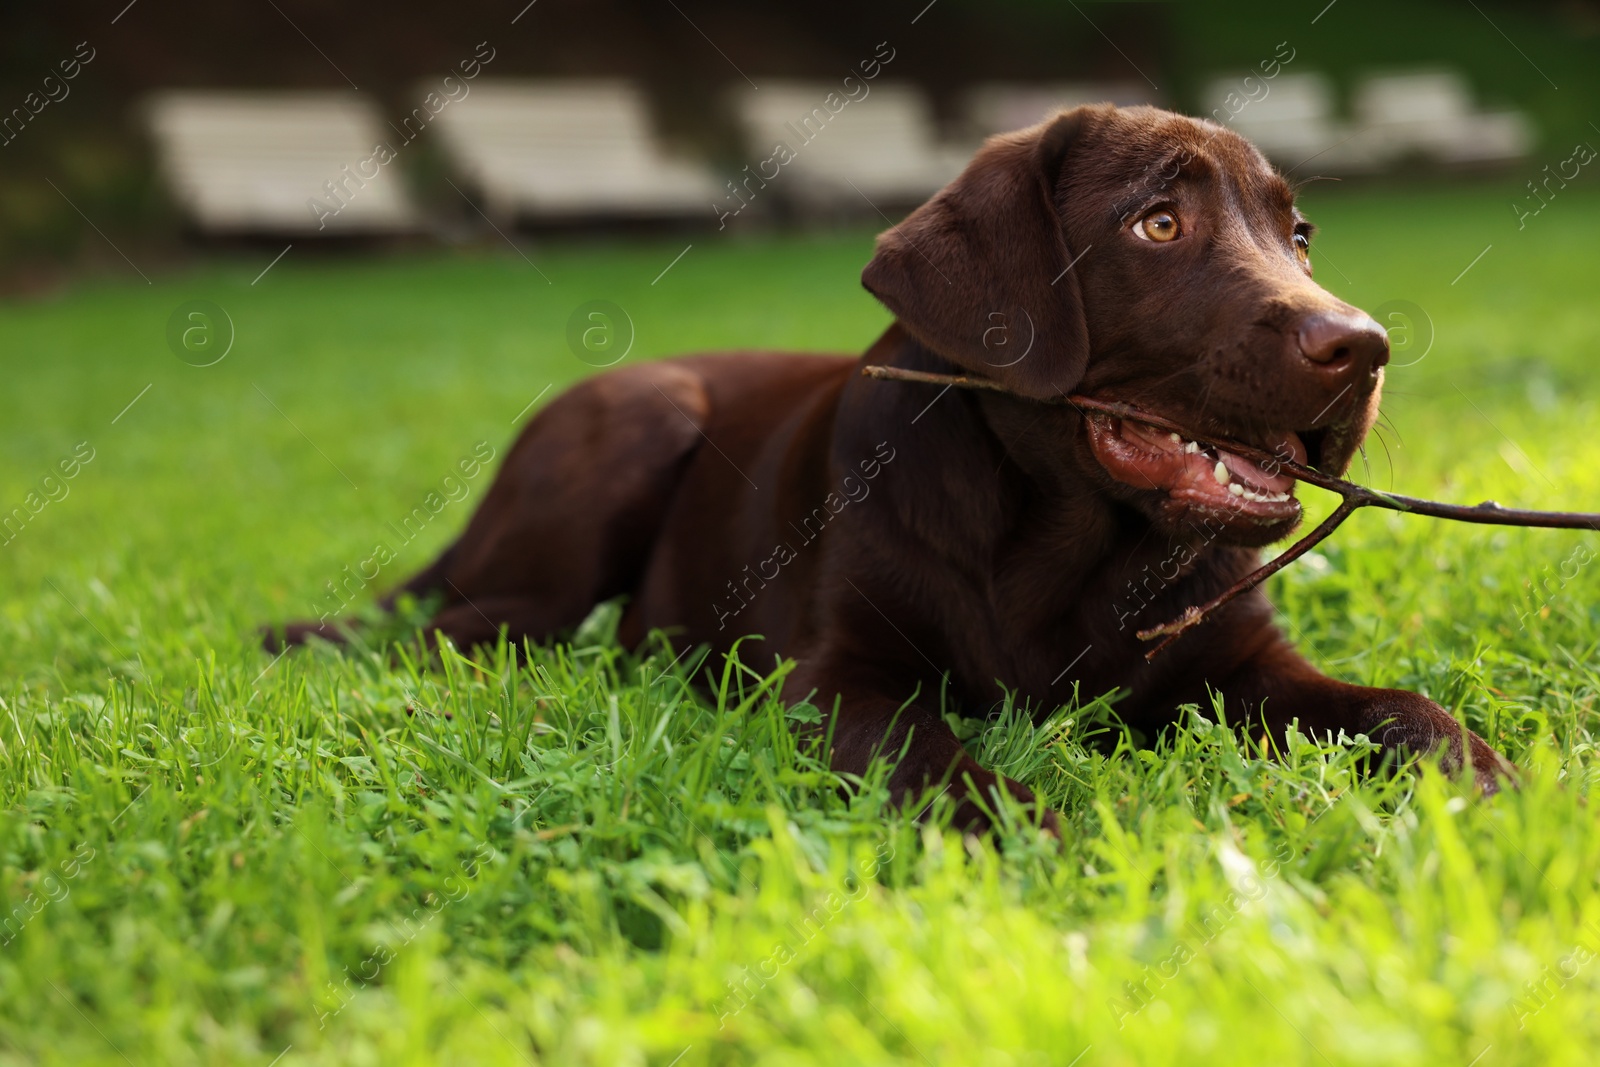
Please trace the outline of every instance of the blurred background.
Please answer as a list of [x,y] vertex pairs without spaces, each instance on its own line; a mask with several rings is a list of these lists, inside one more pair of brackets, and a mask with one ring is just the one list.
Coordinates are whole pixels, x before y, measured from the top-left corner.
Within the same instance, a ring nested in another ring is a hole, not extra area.
[[263,0],[217,5],[190,0],[7,5],[0,34],[0,286],[13,294],[48,291],[79,271],[163,270],[216,247],[339,248],[499,241],[511,230],[577,232],[643,229],[724,232],[895,218],[950,177],[984,135],[1032,123],[1053,106],[1100,99],[1159,104],[1233,123],[1297,177],[1330,176],[1353,182],[1479,181],[1494,174],[1547,182],[1579,141],[1598,141],[1600,3],[1595,0],[1171,3],[941,0],[865,5],[832,0],[752,5],[712,0],[593,0],[356,4]]

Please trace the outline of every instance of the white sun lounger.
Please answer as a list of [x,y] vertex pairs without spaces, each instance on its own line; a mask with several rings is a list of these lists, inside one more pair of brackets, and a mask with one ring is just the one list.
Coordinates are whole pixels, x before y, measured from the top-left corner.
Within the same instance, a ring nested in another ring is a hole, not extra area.
[[1374,170],[1382,161],[1356,128],[1338,118],[1333,84],[1321,73],[1283,71],[1270,80],[1258,73],[1213,79],[1204,90],[1199,115],[1232,128],[1252,142],[1279,167],[1303,177],[1313,174],[1343,174]]
[[[738,86],[730,94],[752,163],[751,170],[776,175],[757,196],[775,195],[810,208],[872,213],[887,206],[902,207],[921,202],[960,172],[968,153],[941,145],[926,97],[912,85],[852,79],[851,88],[858,98],[850,99],[839,82],[801,82],[759,78],[760,91]],[[750,176],[742,171],[732,179],[743,184]]]
[[[177,204],[199,230],[209,233],[330,234],[396,232],[414,229],[418,220],[395,163],[380,164],[373,158],[376,145],[393,140],[374,105],[345,92],[293,92],[175,91],[154,95],[145,106],[145,119],[155,142],[160,169]],[[327,183],[336,183],[341,192],[333,196]]]
[[721,192],[718,181],[703,166],[668,156],[654,137],[645,100],[634,85],[622,80],[574,79],[555,81],[476,81],[466,96],[445,106],[431,121],[454,171],[485,198],[485,211],[496,217],[568,218],[602,216],[667,216],[710,212]]
[[1031,126],[1057,111],[1085,104],[1108,103],[1124,106],[1155,103],[1156,99],[1149,87],[1136,83],[1085,83],[988,83],[975,86],[964,95],[962,110],[967,127],[975,139]]
[[1467,80],[1452,71],[1435,69],[1369,76],[1357,86],[1352,98],[1357,123],[1372,140],[1374,148],[1392,159],[1418,155],[1445,164],[1467,165],[1513,161],[1525,157],[1534,144],[1534,133],[1524,114],[1512,110],[1483,112],[1476,109]]

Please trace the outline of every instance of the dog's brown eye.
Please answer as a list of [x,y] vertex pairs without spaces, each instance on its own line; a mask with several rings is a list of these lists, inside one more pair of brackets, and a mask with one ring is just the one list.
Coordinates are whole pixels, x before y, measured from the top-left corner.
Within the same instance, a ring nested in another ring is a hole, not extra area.
[[1297,257],[1304,263],[1309,261],[1309,249],[1310,241],[1308,235],[1301,233],[1296,233],[1292,239]]
[[1146,240],[1162,243],[1172,241],[1180,235],[1179,221],[1174,213],[1167,209],[1156,209],[1140,219],[1132,228],[1136,235]]

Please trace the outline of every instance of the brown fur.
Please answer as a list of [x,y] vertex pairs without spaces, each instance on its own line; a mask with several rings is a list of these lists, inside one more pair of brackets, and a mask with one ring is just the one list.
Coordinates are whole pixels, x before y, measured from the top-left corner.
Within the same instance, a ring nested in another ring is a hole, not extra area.
[[[1393,748],[1443,749],[1458,766],[1465,741],[1479,784],[1491,791],[1510,765],[1421,695],[1352,685],[1320,675],[1277,632],[1266,597],[1252,592],[1147,665],[1136,632],[1218,592],[1257,564],[1255,546],[1282,537],[1294,523],[1246,524],[1113,479],[1096,459],[1078,411],[1028,400],[1075,392],[1128,401],[1194,428],[1249,440],[1271,428],[1302,431],[1320,469],[1342,472],[1375,416],[1388,339],[1372,321],[1316,285],[1290,242],[1299,219],[1289,186],[1248,143],[1226,129],[1150,108],[1075,109],[1035,128],[992,139],[952,184],[883,236],[862,280],[898,317],[863,361],[995,378],[1016,396],[862,379],[857,359],[752,353],[691,357],[615,371],[586,381],[554,401],[527,426],[460,540],[405,588],[444,597],[433,627],[463,645],[509,636],[543,641],[578,623],[599,600],[627,594],[624,638],[637,642],[654,627],[725,653],[742,636],[761,635],[760,656],[797,659],[785,696],[839,709],[831,760],[840,771],[863,773],[874,754],[908,749],[890,779],[900,796],[946,781],[961,785],[960,822],[982,825],[978,801],[997,785],[1028,801],[1029,791],[976,765],[935,711],[943,675],[959,705],[984,712],[1008,689],[1041,713],[1083,693],[1125,692],[1117,709],[1133,725],[1154,731],[1181,705],[1223,691],[1235,719],[1330,734],[1366,732]],[[1170,245],[1141,241],[1128,227],[1154,204],[1172,207],[1191,230]],[[291,642],[316,631],[305,624],[287,630]]]

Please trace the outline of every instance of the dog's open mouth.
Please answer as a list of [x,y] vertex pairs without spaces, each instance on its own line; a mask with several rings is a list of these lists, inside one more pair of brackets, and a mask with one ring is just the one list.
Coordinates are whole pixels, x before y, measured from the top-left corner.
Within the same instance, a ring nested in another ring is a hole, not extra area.
[[[1295,481],[1274,462],[1245,457],[1130,418],[1092,412],[1087,420],[1091,445],[1098,461],[1113,478],[1134,488],[1161,491],[1175,502],[1230,520],[1272,526],[1299,521],[1301,506],[1294,496]],[[1267,455],[1304,465],[1309,461],[1307,442],[1301,433],[1282,430],[1250,443]],[[1313,432],[1313,446],[1320,444],[1321,433]]]

